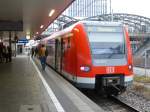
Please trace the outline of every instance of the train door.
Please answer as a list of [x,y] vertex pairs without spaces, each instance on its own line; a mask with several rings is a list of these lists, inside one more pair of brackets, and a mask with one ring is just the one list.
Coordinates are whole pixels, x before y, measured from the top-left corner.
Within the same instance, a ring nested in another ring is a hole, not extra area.
[[18,46],[17,44],[17,52],[18,54],[22,54],[23,52],[23,44],[19,44]]
[[61,54],[60,67],[60,73],[62,73],[62,63],[63,57],[64,47],[64,43],[62,38],[61,40]]
[[55,69],[60,72],[61,72],[61,40],[60,39],[56,39],[55,48],[56,48],[55,59]]
[[74,82],[76,82],[76,62],[75,55],[76,57],[75,53],[75,49],[73,43],[70,42],[72,42],[72,38],[70,37],[66,38],[63,38],[62,43],[61,41],[62,45],[62,54],[61,52],[62,56],[62,60],[61,58],[62,62],[62,66],[61,64],[62,68],[62,74],[70,80]]

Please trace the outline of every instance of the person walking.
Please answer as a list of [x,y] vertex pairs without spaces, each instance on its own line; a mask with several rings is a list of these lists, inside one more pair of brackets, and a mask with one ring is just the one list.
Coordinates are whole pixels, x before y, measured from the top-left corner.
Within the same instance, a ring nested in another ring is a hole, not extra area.
[[43,70],[45,70],[46,64],[46,48],[42,43],[42,45],[39,50],[39,57],[41,64]]

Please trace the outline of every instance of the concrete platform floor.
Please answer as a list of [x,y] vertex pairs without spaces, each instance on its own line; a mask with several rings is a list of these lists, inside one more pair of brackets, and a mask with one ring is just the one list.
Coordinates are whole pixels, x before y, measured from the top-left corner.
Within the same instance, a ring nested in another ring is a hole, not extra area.
[[40,90],[40,86],[39,86],[41,82],[38,80],[40,80],[36,74],[36,70],[35,69],[31,63],[28,56],[18,56],[17,58],[13,58],[11,63],[0,63],[0,112],[41,112],[40,107],[41,103]]
[[[53,104],[55,104],[55,106],[58,110],[57,112],[103,112],[105,111],[100,108],[102,107],[100,107],[92,101],[80,91],[71,84],[59,74],[49,67],[47,66],[44,72],[42,69],[39,60],[36,59],[38,58],[33,58],[34,62],[35,62],[38,69],[39,70],[36,70],[41,72],[43,77],[54,93],[56,97],[61,105],[63,107],[64,111],[59,111],[59,109],[55,103],[55,102],[52,97],[51,98],[45,97],[46,95],[43,96],[46,98],[42,98],[48,103],[45,104],[51,105],[52,103],[49,104],[48,102],[52,100],[53,100]],[[53,109],[50,106],[49,110]],[[53,96],[51,95],[50,95],[49,96]],[[52,112],[54,112],[53,110]]]
[[[45,71],[42,70],[39,62],[40,61],[35,58],[32,59],[28,56],[17,56],[17,57],[13,59],[11,63],[0,63],[0,112],[103,112],[103,110],[97,105],[84,95],[77,89],[53,70],[47,66]],[[60,108],[60,104],[61,105],[63,109]],[[55,95],[52,95],[52,91],[53,93]],[[45,84],[44,82],[45,79]]]

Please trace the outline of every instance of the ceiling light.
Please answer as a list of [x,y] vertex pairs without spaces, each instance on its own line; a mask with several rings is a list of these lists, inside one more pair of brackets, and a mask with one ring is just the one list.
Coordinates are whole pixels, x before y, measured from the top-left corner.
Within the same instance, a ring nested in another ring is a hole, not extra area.
[[45,25],[41,25],[40,28],[42,29],[44,26]]
[[50,17],[54,14],[55,10],[53,9],[52,9],[49,14],[49,18]]
[[36,34],[39,34],[39,32],[36,32]]

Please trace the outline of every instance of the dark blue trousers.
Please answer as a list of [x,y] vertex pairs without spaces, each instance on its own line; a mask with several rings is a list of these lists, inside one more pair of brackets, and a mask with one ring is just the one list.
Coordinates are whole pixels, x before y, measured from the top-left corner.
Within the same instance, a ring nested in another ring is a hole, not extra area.
[[45,70],[46,64],[46,56],[44,56],[40,57],[40,59],[41,65],[43,70]]

